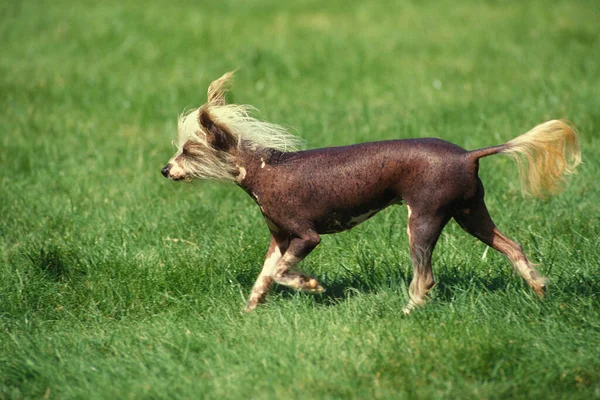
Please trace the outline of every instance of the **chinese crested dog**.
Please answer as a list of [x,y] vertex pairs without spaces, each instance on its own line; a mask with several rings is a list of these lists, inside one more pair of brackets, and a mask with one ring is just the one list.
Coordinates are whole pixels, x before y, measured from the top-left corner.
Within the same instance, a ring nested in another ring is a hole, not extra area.
[[260,208],[271,236],[265,261],[248,300],[246,310],[253,310],[264,298],[274,282],[310,293],[322,293],[324,289],[317,280],[298,271],[295,266],[319,244],[321,235],[340,232],[354,227],[390,205],[406,203],[408,211],[407,231],[414,276],[409,287],[410,300],[403,311],[407,313],[425,302],[427,293],[434,284],[432,269],[432,253],[443,228],[452,218],[467,232],[506,256],[532,289],[540,296],[545,295],[545,280],[528,260],[520,245],[503,235],[495,226],[484,203],[484,187],[478,176],[479,158],[499,154],[509,154],[518,162],[523,191],[538,196],[558,191],[565,176],[574,172],[581,159],[577,134],[569,125],[559,120],[548,121],[503,144],[470,151],[448,142],[434,138],[393,140],[301,151],[297,151],[298,139],[280,126],[258,120],[249,115],[252,106],[227,104],[225,100],[226,86],[233,74],[228,72],[209,86],[207,103],[181,116],[178,125],[177,152],[162,170],[163,175],[172,180],[210,179],[233,182],[245,190]]

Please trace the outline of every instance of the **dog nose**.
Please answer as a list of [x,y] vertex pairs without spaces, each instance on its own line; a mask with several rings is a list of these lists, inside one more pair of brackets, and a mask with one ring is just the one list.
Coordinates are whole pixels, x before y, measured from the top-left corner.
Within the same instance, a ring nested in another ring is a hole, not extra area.
[[170,165],[171,164],[169,164],[162,168],[161,172],[163,176],[167,178],[169,177]]

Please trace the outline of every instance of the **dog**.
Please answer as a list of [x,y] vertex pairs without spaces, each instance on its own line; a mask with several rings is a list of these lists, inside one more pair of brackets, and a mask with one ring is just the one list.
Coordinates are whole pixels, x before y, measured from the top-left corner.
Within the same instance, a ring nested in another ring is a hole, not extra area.
[[233,182],[247,192],[260,208],[271,236],[263,267],[253,287],[245,311],[251,311],[262,303],[274,282],[305,292],[320,293],[325,290],[316,279],[294,269],[320,242],[320,236],[349,230],[391,205],[406,203],[408,211],[407,231],[414,276],[409,287],[409,300],[403,310],[406,314],[425,303],[427,294],[434,284],[432,268],[432,253],[444,226],[453,219],[467,232],[507,257],[516,270],[539,296],[544,297],[546,289],[545,278],[532,266],[520,246],[499,231],[490,217],[484,201],[484,187],[478,176],[479,158],[498,154],[507,154],[514,157],[518,164],[523,191],[539,197],[558,191],[566,175],[573,173],[581,160],[577,132],[561,119],[548,121],[503,144],[471,151],[440,139],[430,138],[391,140],[309,150],[298,152],[299,139],[280,126],[252,118],[252,106],[225,103],[225,92],[234,72],[229,72],[209,85],[207,103],[180,116],[178,124],[177,151],[161,172],[165,177],[175,181],[199,178]]

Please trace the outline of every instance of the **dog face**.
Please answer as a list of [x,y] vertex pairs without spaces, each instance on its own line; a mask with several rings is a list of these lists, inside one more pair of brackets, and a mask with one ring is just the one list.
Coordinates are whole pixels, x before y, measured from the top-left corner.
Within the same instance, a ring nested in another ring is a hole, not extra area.
[[161,171],[162,175],[167,178],[175,181],[184,180],[184,179],[190,181],[192,177],[188,168],[185,168],[186,164],[193,161],[193,157],[190,151],[191,146],[192,146],[191,142],[186,142],[180,151],[178,151]]
[[178,129],[177,152],[160,172],[167,178],[173,180],[190,180],[194,178],[215,179],[231,179],[231,169],[230,154],[236,145],[235,137],[225,128],[213,120],[210,109],[215,107],[208,103],[179,118]]

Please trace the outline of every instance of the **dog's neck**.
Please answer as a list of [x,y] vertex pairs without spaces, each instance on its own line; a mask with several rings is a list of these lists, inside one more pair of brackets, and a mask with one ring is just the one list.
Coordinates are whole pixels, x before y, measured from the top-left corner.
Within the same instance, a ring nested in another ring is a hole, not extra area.
[[235,180],[236,184],[245,190],[247,193],[252,194],[259,183],[262,174],[266,169],[279,162],[286,153],[272,149],[262,149],[255,152],[246,152],[240,151],[234,154],[234,171],[238,171]]

